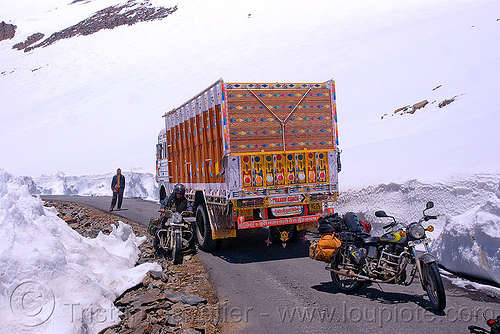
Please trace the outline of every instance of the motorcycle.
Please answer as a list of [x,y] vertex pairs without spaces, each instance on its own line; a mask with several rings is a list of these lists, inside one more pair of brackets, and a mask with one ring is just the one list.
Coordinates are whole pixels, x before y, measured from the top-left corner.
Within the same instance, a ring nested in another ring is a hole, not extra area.
[[181,213],[169,210],[165,210],[160,217],[160,227],[154,230],[155,239],[154,244],[155,251],[158,253],[160,249],[165,250],[167,254],[171,254],[171,258],[174,264],[181,264],[183,261],[183,253],[192,249],[194,249],[194,235],[191,227],[191,223],[194,218],[188,217],[189,212],[185,211]]
[[[445,310],[446,302],[445,291],[438,267],[438,261],[430,252],[429,247],[430,239],[426,237],[426,232],[431,232],[435,229],[430,225],[424,228],[423,223],[437,218],[437,216],[427,215],[426,211],[434,207],[434,202],[428,202],[423,212],[423,216],[419,221],[408,224],[397,222],[395,218],[388,215],[383,211],[378,211],[374,214],[378,217],[390,218],[394,221],[383,227],[385,230],[390,229],[380,237],[372,237],[366,234],[361,234],[350,231],[342,231],[338,233],[341,244],[338,252],[333,256],[332,261],[325,269],[330,271],[333,284],[340,290],[346,292],[356,291],[367,282],[401,284],[409,287],[418,272],[422,288],[426,291],[431,303],[432,308],[437,311]],[[424,252],[417,252],[416,246],[424,245]]]
[[472,325],[468,326],[468,327],[470,334],[500,334],[500,316],[499,316],[495,319],[490,319],[486,321],[487,325],[491,328],[489,332],[487,329]]

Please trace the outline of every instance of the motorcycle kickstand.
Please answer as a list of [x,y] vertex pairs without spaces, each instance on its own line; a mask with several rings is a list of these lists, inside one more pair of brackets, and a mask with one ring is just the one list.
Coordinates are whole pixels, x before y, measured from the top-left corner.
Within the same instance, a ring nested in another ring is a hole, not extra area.
[[375,282],[381,291],[385,293],[385,292],[382,287],[378,282]]

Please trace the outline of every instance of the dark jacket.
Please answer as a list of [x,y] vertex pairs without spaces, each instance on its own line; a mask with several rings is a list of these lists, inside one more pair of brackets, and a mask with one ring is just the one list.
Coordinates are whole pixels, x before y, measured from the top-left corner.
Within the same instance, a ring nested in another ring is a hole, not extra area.
[[187,200],[185,197],[178,199],[175,194],[172,194],[168,197],[161,201],[161,209],[167,209],[172,211],[173,212],[193,211],[192,206]]
[[[120,185],[119,189],[125,190],[125,178],[122,173],[120,176]],[[114,190],[116,185],[117,185],[118,181],[117,179],[117,175],[114,175],[112,181],[111,185],[111,189]]]

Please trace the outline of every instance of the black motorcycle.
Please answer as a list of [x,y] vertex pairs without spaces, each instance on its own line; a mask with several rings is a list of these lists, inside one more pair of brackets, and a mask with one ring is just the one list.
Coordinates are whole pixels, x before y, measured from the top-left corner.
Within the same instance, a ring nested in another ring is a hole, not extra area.
[[181,264],[183,261],[183,253],[194,249],[194,236],[191,223],[195,218],[189,217],[189,212],[185,211],[181,213],[168,210],[166,210],[160,214],[160,219],[156,220],[157,223],[149,223],[154,226],[148,228],[151,234],[155,236],[154,243],[154,248],[157,253],[165,252],[168,256],[169,254],[174,264]]
[[[384,229],[391,229],[380,237],[372,237],[349,231],[342,231],[338,234],[341,241],[341,247],[332,260],[331,264],[324,269],[330,270],[333,283],[340,291],[350,292],[358,290],[367,282],[399,284],[409,286],[418,272],[422,287],[427,292],[433,309],[437,311],[445,310],[446,302],[445,291],[438,267],[438,261],[430,252],[429,247],[430,239],[426,237],[426,232],[431,232],[435,229],[430,225],[424,228],[423,223],[438,217],[427,215],[426,211],[434,207],[433,202],[428,202],[423,212],[423,216],[419,221],[408,224],[397,222],[395,218],[387,215],[384,211],[376,211],[375,216],[391,218],[392,222],[384,227]],[[416,246],[424,245],[424,252],[417,252]]]
[[500,316],[499,316],[495,319],[490,319],[486,321],[487,325],[491,328],[489,332],[487,329],[472,325],[468,326],[468,327],[470,334],[500,334]]

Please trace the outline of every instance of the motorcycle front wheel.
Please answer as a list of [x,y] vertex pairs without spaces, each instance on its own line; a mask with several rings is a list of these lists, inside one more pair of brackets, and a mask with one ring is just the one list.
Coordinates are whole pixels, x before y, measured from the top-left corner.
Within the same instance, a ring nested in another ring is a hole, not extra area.
[[[356,291],[362,287],[364,285],[365,281],[360,281],[353,278],[348,277],[340,275],[337,274],[332,271],[330,271],[332,281],[336,288],[344,292],[352,292]],[[338,269],[338,265],[337,265],[334,260],[331,265],[331,269]]]
[[175,232],[173,240],[172,254],[172,258],[173,264],[181,264],[183,261],[181,251],[182,244],[181,235]]
[[422,263],[423,285],[426,292],[430,300],[431,305],[434,310],[439,311],[443,311],[446,306],[446,301],[445,292],[441,276],[440,277],[439,269],[436,263],[432,262],[433,263]]

